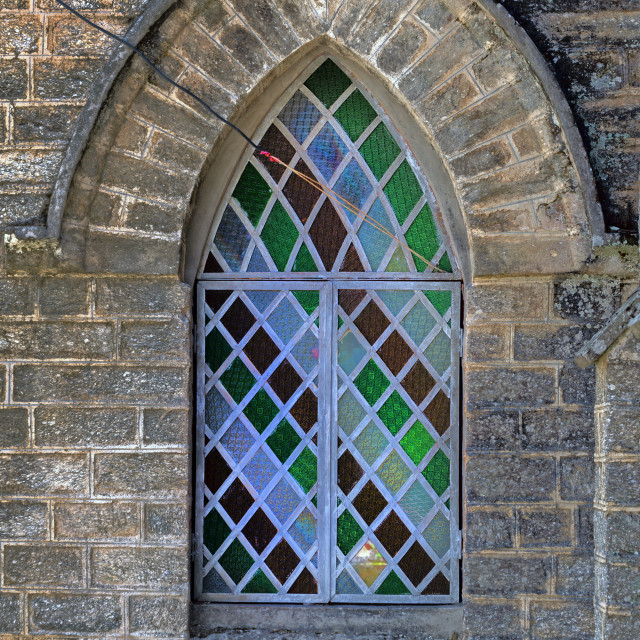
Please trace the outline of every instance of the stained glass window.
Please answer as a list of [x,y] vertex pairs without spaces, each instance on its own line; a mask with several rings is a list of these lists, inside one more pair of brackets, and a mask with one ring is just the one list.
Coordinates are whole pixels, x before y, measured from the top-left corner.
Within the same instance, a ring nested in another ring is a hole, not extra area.
[[392,123],[365,90],[334,62],[326,59],[290,96],[264,135],[261,146],[359,208],[388,234],[338,204],[289,169],[254,154],[240,172],[211,235],[198,284],[197,424],[195,592],[198,600],[268,602],[455,603],[459,596],[458,479],[458,403],[460,292],[456,262],[436,215],[437,208],[428,184]]

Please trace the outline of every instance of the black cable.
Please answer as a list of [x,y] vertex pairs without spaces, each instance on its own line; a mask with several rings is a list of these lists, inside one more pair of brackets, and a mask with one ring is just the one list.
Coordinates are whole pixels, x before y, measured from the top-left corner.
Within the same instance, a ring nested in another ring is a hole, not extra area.
[[91,21],[75,9],[62,0],[55,0],[60,4],[87,24],[128,47],[136,53],[157,73],[171,84],[193,98],[203,106],[218,119],[236,131],[253,147],[257,150],[261,151],[260,147],[256,144],[240,129],[218,113],[202,99],[191,91],[178,83],[172,79],[151,62],[152,61],[135,46],[117,35]]

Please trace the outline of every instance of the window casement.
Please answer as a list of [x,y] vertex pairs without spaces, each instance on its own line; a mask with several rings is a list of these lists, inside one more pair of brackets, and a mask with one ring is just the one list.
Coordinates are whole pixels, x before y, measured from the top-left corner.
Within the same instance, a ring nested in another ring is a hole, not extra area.
[[[259,145],[323,186],[324,194],[283,166],[255,153],[242,169],[210,237],[197,284],[197,398],[195,599],[201,601],[339,603],[450,603],[459,599],[459,550],[458,413],[461,285],[454,255],[436,216],[437,206],[425,177],[393,124],[363,87],[326,56],[304,82],[293,87],[277,117],[268,127]],[[376,222],[370,223],[325,195],[331,189]]]

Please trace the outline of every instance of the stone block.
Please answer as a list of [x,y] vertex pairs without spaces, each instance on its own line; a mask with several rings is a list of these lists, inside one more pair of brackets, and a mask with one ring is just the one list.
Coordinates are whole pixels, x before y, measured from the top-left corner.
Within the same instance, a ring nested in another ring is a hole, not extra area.
[[34,280],[26,278],[8,278],[4,277],[0,279],[0,316],[28,316],[34,314],[37,291]]
[[102,360],[111,359],[115,354],[115,327],[112,323],[98,322],[77,322],[51,321],[27,322],[5,322],[0,325],[0,359],[43,359],[64,358]]
[[27,96],[29,77],[28,78],[27,60],[23,59],[0,59],[0,92],[4,100],[18,100],[25,99]]
[[416,110],[429,122],[436,126],[459,111],[467,107],[480,98],[481,94],[475,84],[466,73],[459,73],[432,93],[422,102],[416,106]]
[[144,316],[156,314],[163,315],[175,314],[190,315],[191,295],[191,288],[174,278],[146,278],[142,279],[106,278],[99,278],[96,283],[96,314],[100,316]]
[[23,500],[0,501],[0,539],[7,540],[15,539],[46,540],[49,534],[49,508],[47,503]]
[[598,445],[602,453],[635,453],[640,454],[640,409],[611,406],[596,413],[596,422],[598,434]]
[[90,581],[92,587],[147,588],[182,590],[188,587],[189,565],[189,553],[187,548],[149,547],[105,547],[92,549],[90,555]]
[[0,55],[15,56],[27,54],[40,53],[42,48],[43,22],[44,15],[35,15],[3,14],[2,27],[0,34]]
[[41,316],[72,316],[85,315],[89,314],[90,296],[90,279],[78,277],[44,278],[39,285],[39,311]]
[[587,409],[543,409],[545,410],[527,411],[522,412],[522,428],[521,443],[523,451],[593,451],[595,432],[593,421],[593,413]]
[[576,546],[587,549],[593,549],[594,545],[594,509],[591,503],[587,503],[587,505],[583,505],[577,508],[576,513],[575,524]]
[[145,635],[181,636],[187,633],[188,621],[188,600],[180,597],[158,596],[153,596],[131,596],[129,600],[129,631],[138,635]]
[[185,410],[151,409],[145,409],[143,419],[143,443],[146,445],[188,445],[190,429],[191,426],[189,412]]
[[115,540],[119,541],[134,540],[138,538],[140,527],[139,507],[137,503],[107,502],[65,502],[55,502],[53,506],[54,528],[54,537],[58,540]]
[[451,166],[456,176],[461,179],[470,178],[501,169],[515,161],[515,157],[510,146],[506,139],[502,138],[476,148],[458,157],[451,162]]
[[189,462],[185,454],[152,453],[147,453],[95,454],[94,488],[96,495],[117,497],[130,496],[163,497],[185,497],[188,488]]
[[156,366],[152,367],[111,365],[40,365],[23,364],[14,366],[13,374],[14,384],[14,400],[18,402],[97,402],[169,404],[186,404],[188,395],[187,384],[188,372],[186,368]]
[[[29,414],[27,408],[9,407],[0,407],[0,448],[23,448],[28,446],[29,442]],[[0,381],[0,398],[4,398],[4,380]],[[1,370],[0,375],[5,374]]]
[[548,286],[544,281],[535,283],[517,284],[509,283],[501,284],[479,285],[467,287],[465,291],[465,301],[467,308],[467,318],[471,323],[479,321],[511,321],[539,320],[546,319],[548,312]]
[[145,541],[165,542],[170,541],[182,543],[186,543],[188,538],[188,516],[186,508],[183,504],[177,504],[159,503],[145,505],[144,518],[144,537]]
[[618,51],[601,48],[593,49],[581,48],[569,52],[567,57],[571,64],[571,69],[570,73],[572,90],[583,95],[602,96],[608,92],[622,89],[624,74],[621,57]]
[[216,38],[229,54],[250,73],[258,76],[264,73],[268,70],[269,62],[269,53],[261,41],[239,20],[235,19],[220,30]]
[[494,640],[517,640],[521,638],[521,606],[519,600],[495,599],[483,599],[469,597],[465,598],[464,614],[464,626],[469,638],[490,638]]
[[223,0],[215,0],[205,5],[197,17],[197,22],[204,27],[206,31],[213,35],[226,23],[234,16],[232,12]]
[[516,325],[514,333],[514,360],[529,361],[572,360],[579,349],[595,334],[596,330],[584,327],[548,324],[544,325]]
[[515,547],[516,535],[516,526],[515,509],[511,508],[488,509],[482,508],[471,508],[466,511],[465,534],[465,551],[479,551],[487,549],[508,549]]
[[73,594],[34,594],[29,596],[28,603],[29,627],[30,632],[38,634],[46,633],[53,634],[112,634],[118,631],[122,632],[122,601],[120,596]]
[[592,640],[594,635],[593,604],[590,600],[578,601],[573,600],[567,601],[550,600],[544,601],[532,601],[530,605],[530,614],[531,636],[532,640],[564,639],[569,640]]
[[594,560],[591,555],[561,554],[557,556],[556,591],[558,595],[565,596],[586,597],[590,598],[593,596],[594,582]]
[[0,595],[0,628],[3,633],[13,634],[12,633],[18,634],[22,632],[24,627],[22,617],[21,595],[16,593],[5,593]]
[[26,183],[49,183],[53,182],[57,174],[63,155],[61,151],[48,150],[41,150],[1,151],[0,156],[0,182],[17,185],[21,188]]
[[16,142],[23,143],[63,143],[68,140],[73,126],[81,108],[76,105],[26,105],[14,107],[13,137]]
[[637,460],[632,462],[624,462],[612,461],[604,464],[604,493],[603,498],[605,501],[620,505],[636,506],[640,506],[640,462]]
[[83,101],[87,99],[95,79],[96,74],[102,63],[100,59],[83,58],[77,59],[66,57],[47,57],[39,58],[35,57],[32,62],[33,93],[35,98],[43,100],[78,100]]
[[298,36],[300,41],[308,41],[322,34],[326,28],[326,24],[321,23],[317,13],[312,7],[313,2],[305,3],[298,2],[297,0],[273,0],[273,2]]
[[531,203],[514,203],[489,211],[471,211],[467,212],[467,222],[472,232],[497,233],[534,231],[539,225],[535,217],[534,211]]
[[499,411],[468,413],[466,417],[466,453],[472,453],[490,451],[514,451],[518,449],[519,427],[519,415],[517,411]]
[[543,594],[548,593],[551,574],[551,557],[531,554],[505,555],[468,555],[463,569],[467,594],[480,596],[511,597],[518,594]]
[[595,510],[595,531],[596,549],[598,554],[610,560],[624,560],[637,558],[640,554],[640,513],[633,511],[607,511]]
[[466,463],[466,486],[468,503],[475,504],[512,503],[526,503],[553,500],[555,496],[556,482],[555,460],[549,458],[521,457],[510,455],[493,455],[488,454],[481,456],[471,456]]
[[[46,32],[46,50],[57,56],[70,56],[89,57],[98,55],[110,50],[112,46],[112,40],[104,34],[85,24],[76,18],[66,15],[48,16]],[[101,26],[113,32],[124,35],[129,21],[127,18],[114,16],[103,16],[101,20]]]
[[604,383],[602,386],[603,397],[601,401],[611,404],[640,404],[640,389],[637,384],[638,377],[640,374],[640,363],[633,362],[619,363],[607,363],[604,373]]
[[509,356],[511,335],[511,329],[510,325],[504,324],[483,324],[481,325],[471,325],[467,328],[465,350],[467,361],[472,362],[505,362],[509,360]]
[[540,507],[530,508],[520,507],[518,511],[518,519],[520,542],[520,546],[524,548],[547,547],[568,547],[572,545],[572,527],[573,509],[551,507],[547,508]]
[[559,384],[560,388],[562,401],[566,404],[577,404],[592,407],[595,401],[595,373],[593,368],[585,369],[580,369],[572,365],[566,365],[561,368]]
[[[109,227],[116,224],[119,220],[123,204],[123,197],[115,194],[99,191],[96,195],[89,208],[88,214],[84,207],[79,210],[79,217],[82,218],[86,215],[91,223],[95,225]],[[74,208],[67,215],[76,213]]]
[[620,282],[611,278],[597,278],[571,277],[557,281],[554,286],[553,299],[553,311],[558,317],[582,323],[588,323],[598,327],[613,315],[621,303],[621,286]]
[[539,138],[541,134],[533,126],[527,125],[517,130],[510,136],[519,158],[524,159],[537,155],[542,151],[541,143]]
[[118,354],[120,360],[171,360],[185,362],[190,361],[191,355],[191,349],[190,326],[186,319],[174,319],[153,321],[127,320],[121,321],[119,328],[119,347]]
[[455,23],[455,17],[444,2],[440,0],[422,0],[413,13],[432,30],[437,33],[443,33],[451,29]]
[[183,221],[183,211],[179,208],[162,205],[132,198],[129,197],[125,210],[123,226],[129,229],[171,234],[180,231]]
[[560,497],[563,500],[574,501],[586,501],[591,502],[594,497],[594,474],[595,470],[592,456],[583,456],[581,457],[564,457],[560,459],[559,467],[560,481]]
[[138,417],[135,409],[101,408],[82,408],[58,406],[40,406],[35,409],[35,442],[37,446],[58,447],[96,447],[133,445],[137,443],[138,435]]
[[31,192],[0,194],[0,225],[8,227],[42,223],[44,212],[48,203],[49,194],[40,188],[31,193]]
[[19,587],[79,587],[84,585],[85,579],[85,551],[83,547],[60,546],[37,544],[39,545],[7,544],[4,548],[4,586]]
[[610,563],[603,565],[597,565],[596,572],[597,580],[607,587],[599,590],[599,597],[609,606],[640,609],[640,564],[636,563]]
[[522,73],[524,65],[519,55],[512,47],[507,45],[494,48],[490,53],[471,65],[471,70],[476,80],[484,93],[488,94],[493,92],[503,86],[514,83],[518,80]]
[[435,44],[436,38],[420,25],[409,19],[405,19],[397,30],[382,47],[377,56],[377,67],[387,75],[396,76],[413,63],[423,54]]
[[88,456],[83,454],[63,454],[16,453],[9,455],[0,455],[0,495],[8,496],[12,495],[33,496],[42,497],[52,495],[82,496],[88,494],[89,464]]
[[636,335],[636,331],[624,331],[613,344],[607,353],[607,363],[632,362],[636,362],[640,361],[640,336]]
[[602,615],[602,637],[614,639],[621,638],[634,638],[640,627],[640,613],[636,610],[616,612],[610,610]]
[[148,126],[130,118],[125,118],[115,141],[114,148],[120,151],[126,151],[140,157],[143,153],[150,134],[151,128]]
[[147,150],[146,157],[152,161],[167,166],[173,170],[195,174],[199,172],[206,158],[206,154],[197,148],[169,135],[157,131],[152,134],[149,145]]
[[554,404],[557,398],[556,375],[556,370],[550,367],[522,368],[493,366],[485,368],[468,368],[466,374],[466,394],[468,410],[472,410],[511,407],[537,407]]

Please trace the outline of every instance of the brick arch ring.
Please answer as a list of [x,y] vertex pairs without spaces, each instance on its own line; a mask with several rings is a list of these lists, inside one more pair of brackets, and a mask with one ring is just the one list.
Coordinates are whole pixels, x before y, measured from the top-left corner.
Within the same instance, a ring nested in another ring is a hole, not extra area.
[[[429,176],[467,281],[483,276],[562,273],[580,270],[593,245],[601,242],[605,232],[588,161],[565,99],[534,45],[503,9],[489,0],[405,0],[389,2],[255,0],[198,0],[186,4],[155,0],[131,28],[128,37],[141,45],[157,63],[251,135],[256,131],[283,92],[316,56],[330,54],[352,70],[386,109]],[[59,238],[62,261],[89,271],[175,275],[192,284],[214,211],[238,163],[248,151],[242,140],[208,115],[200,106],[154,75],[142,61],[123,48],[115,52],[77,124],[51,199],[46,230],[16,229],[18,237]]]

